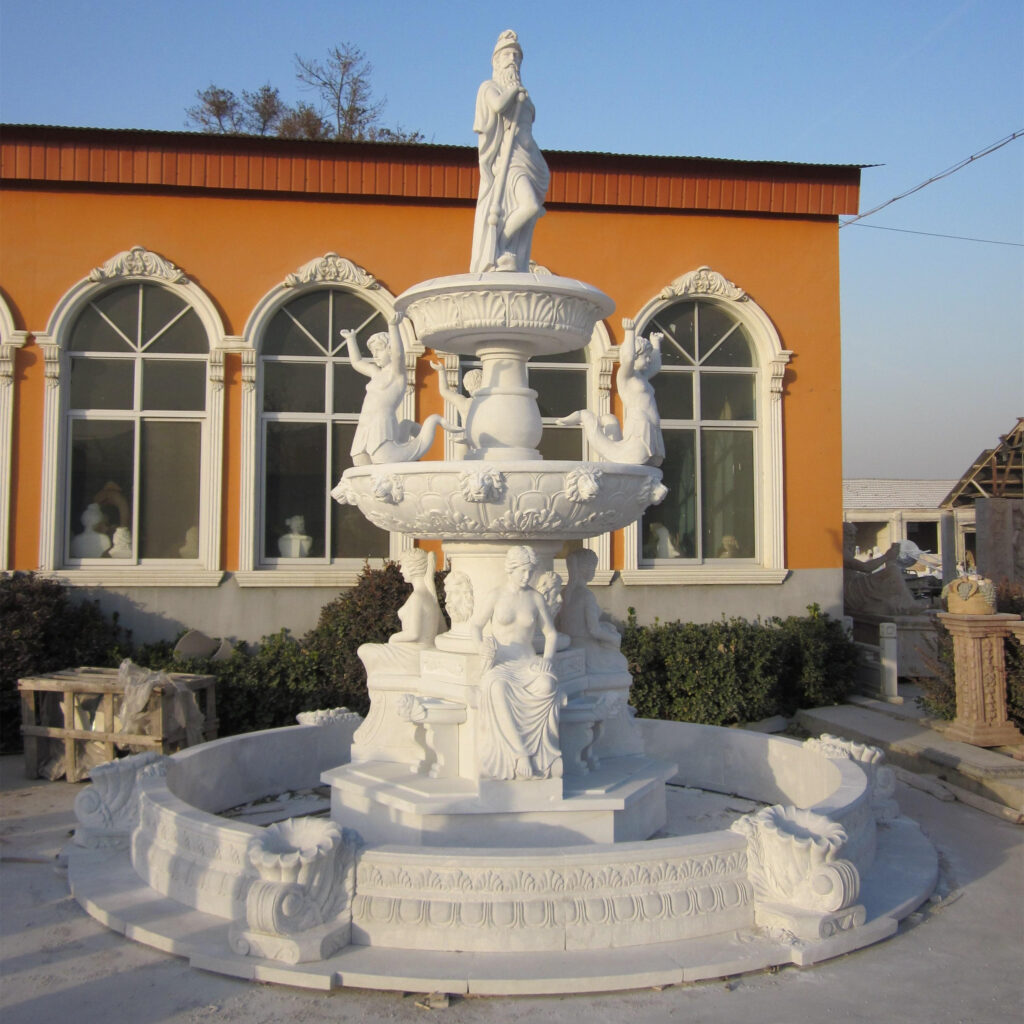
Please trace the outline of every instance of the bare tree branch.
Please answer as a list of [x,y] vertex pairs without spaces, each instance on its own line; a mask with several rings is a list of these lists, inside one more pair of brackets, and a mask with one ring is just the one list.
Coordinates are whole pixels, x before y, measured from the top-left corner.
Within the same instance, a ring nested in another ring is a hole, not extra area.
[[345,43],[330,49],[325,61],[295,57],[297,79],[317,93],[333,121],[335,138],[342,141],[366,139],[377,123],[384,108],[384,101],[373,102],[370,80],[372,65],[361,49],[351,44]]
[[318,110],[308,103],[298,103],[294,108],[288,109],[280,119],[277,125],[277,135],[282,138],[291,139],[326,140],[332,137],[331,125],[326,122]]
[[281,99],[278,89],[266,83],[254,92],[242,91],[242,123],[247,133],[259,135],[269,135],[276,134],[278,126],[283,117],[291,111]]
[[197,90],[196,97],[200,102],[186,110],[186,126],[197,127],[202,131],[213,134],[232,134],[242,131],[242,114],[238,98],[229,90],[212,84],[203,90]]
[[295,56],[296,76],[300,83],[315,94],[317,103],[299,103],[292,108],[282,100],[278,88],[268,82],[253,92],[243,90],[240,99],[229,90],[213,85],[195,93],[199,102],[186,110],[186,124],[212,134],[246,134],[297,139],[331,139],[343,141],[423,142],[422,133],[382,125],[380,121],[386,100],[374,100],[371,81],[373,67],[361,48],[348,43],[331,47],[323,61]]

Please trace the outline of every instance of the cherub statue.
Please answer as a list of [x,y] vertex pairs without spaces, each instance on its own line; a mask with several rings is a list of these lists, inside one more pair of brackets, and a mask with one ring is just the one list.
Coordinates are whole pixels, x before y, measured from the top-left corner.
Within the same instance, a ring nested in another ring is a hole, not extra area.
[[459,413],[463,435],[458,439],[460,443],[465,444],[470,451],[475,450],[469,439],[468,429],[476,392],[482,387],[483,371],[478,368],[467,371],[462,378],[467,394],[463,395],[448,386],[444,363],[431,361],[430,365],[438,374],[439,390],[443,400],[452,404]]
[[368,360],[360,354],[355,331],[343,329],[340,333],[345,340],[353,369],[369,378],[351,449],[352,462],[357,466],[375,464],[416,461],[422,457],[432,444],[438,427],[457,433],[462,431],[437,414],[431,414],[422,425],[410,420],[398,420],[398,411],[406,393],[405,355],[398,324],[403,320],[402,313],[394,313],[390,319],[388,332],[373,335],[367,342],[372,357]]
[[[558,732],[558,692],[553,663],[558,635],[544,599],[529,583],[538,562],[531,547],[511,547],[505,561],[507,583],[495,589],[482,600],[471,622],[473,636],[482,655],[483,667],[480,682],[477,747],[482,778],[518,780],[560,777],[563,772]],[[538,624],[544,637],[544,649],[539,658],[534,649],[533,636]],[[490,635],[484,638],[483,629],[489,625]]]
[[603,618],[597,601],[588,584],[593,580],[598,563],[598,555],[590,549],[580,548],[570,552],[567,558],[568,583],[564,592],[563,606],[557,620],[558,629],[569,636],[574,646],[584,648],[587,653],[587,663],[589,671],[620,671],[625,669],[625,660],[620,653],[621,637],[615,626]]
[[620,363],[616,378],[617,390],[623,406],[623,423],[621,427],[613,415],[608,414],[599,418],[590,410],[579,410],[556,421],[563,426],[581,425],[592,449],[606,461],[643,465],[660,466],[664,458],[665,448],[660,426],[660,418],[650,380],[661,368],[661,342],[664,336],[659,332],[652,333],[648,339],[636,336],[634,320],[626,318],[622,321],[625,337],[620,349]]

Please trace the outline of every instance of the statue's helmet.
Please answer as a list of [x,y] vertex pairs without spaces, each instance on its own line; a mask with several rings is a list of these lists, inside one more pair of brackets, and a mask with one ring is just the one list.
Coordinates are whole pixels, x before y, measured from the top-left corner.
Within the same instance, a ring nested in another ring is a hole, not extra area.
[[516,32],[512,30],[505,30],[499,36],[492,55],[492,61],[497,58],[500,52],[507,49],[514,49],[517,54],[521,62],[523,54]]

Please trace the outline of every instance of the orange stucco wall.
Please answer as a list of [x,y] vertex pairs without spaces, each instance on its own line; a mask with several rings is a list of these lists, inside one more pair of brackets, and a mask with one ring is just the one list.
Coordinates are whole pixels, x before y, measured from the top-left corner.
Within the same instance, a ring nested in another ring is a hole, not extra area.
[[[42,332],[59,298],[94,267],[133,245],[144,245],[179,266],[218,305],[228,334],[241,334],[250,312],[263,295],[306,261],[334,250],[367,270],[395,295],[425,278],[464,272],[468,266],[473,214],[471,205],[270,198],[193,193],[157,195],[23,188],[0,193],[0,288],[19,329]],[[610,294],[618,308],[607,324],[615,341],[621,340],[620,317],[631,316],[676,277],[705,263],[741,287],[771,316],[784,346],[796,353],[787,371],[784,404],[786,507],[786,563],[791,569],[840,567],[841,459],[838,246],[835,219],[555,208],[537,225],[533,257],[555,273],[587,281]],[[41,351],[30,342],[17,356],[12,503],[12,562],[16,568],[33,569],[37,563],[44,379]],[[237,564],[240,442],[240,366],[230,358],[226,370],[223,564],[229,570]],[[429,370],[424,365],[416,380],[421,416],[441,408]],[[621,544],[612,547],[621,565]]]

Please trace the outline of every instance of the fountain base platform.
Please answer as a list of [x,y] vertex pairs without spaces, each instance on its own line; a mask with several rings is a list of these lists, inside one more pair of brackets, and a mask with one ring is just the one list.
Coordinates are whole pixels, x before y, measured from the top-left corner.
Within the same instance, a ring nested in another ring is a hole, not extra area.
[[332,818],[358,831],[366,842],[437,846],[477,847],[500,845],[527,847],[624,842],[647,839],[665,822],[665,783],[677,773],[676,765],[642,756],[609,759],[585,775],[525,782],[447,778],[434,779],[411,772],[407,764],[374,762],[340,766],[324,773],[320,780],[332,786]]

